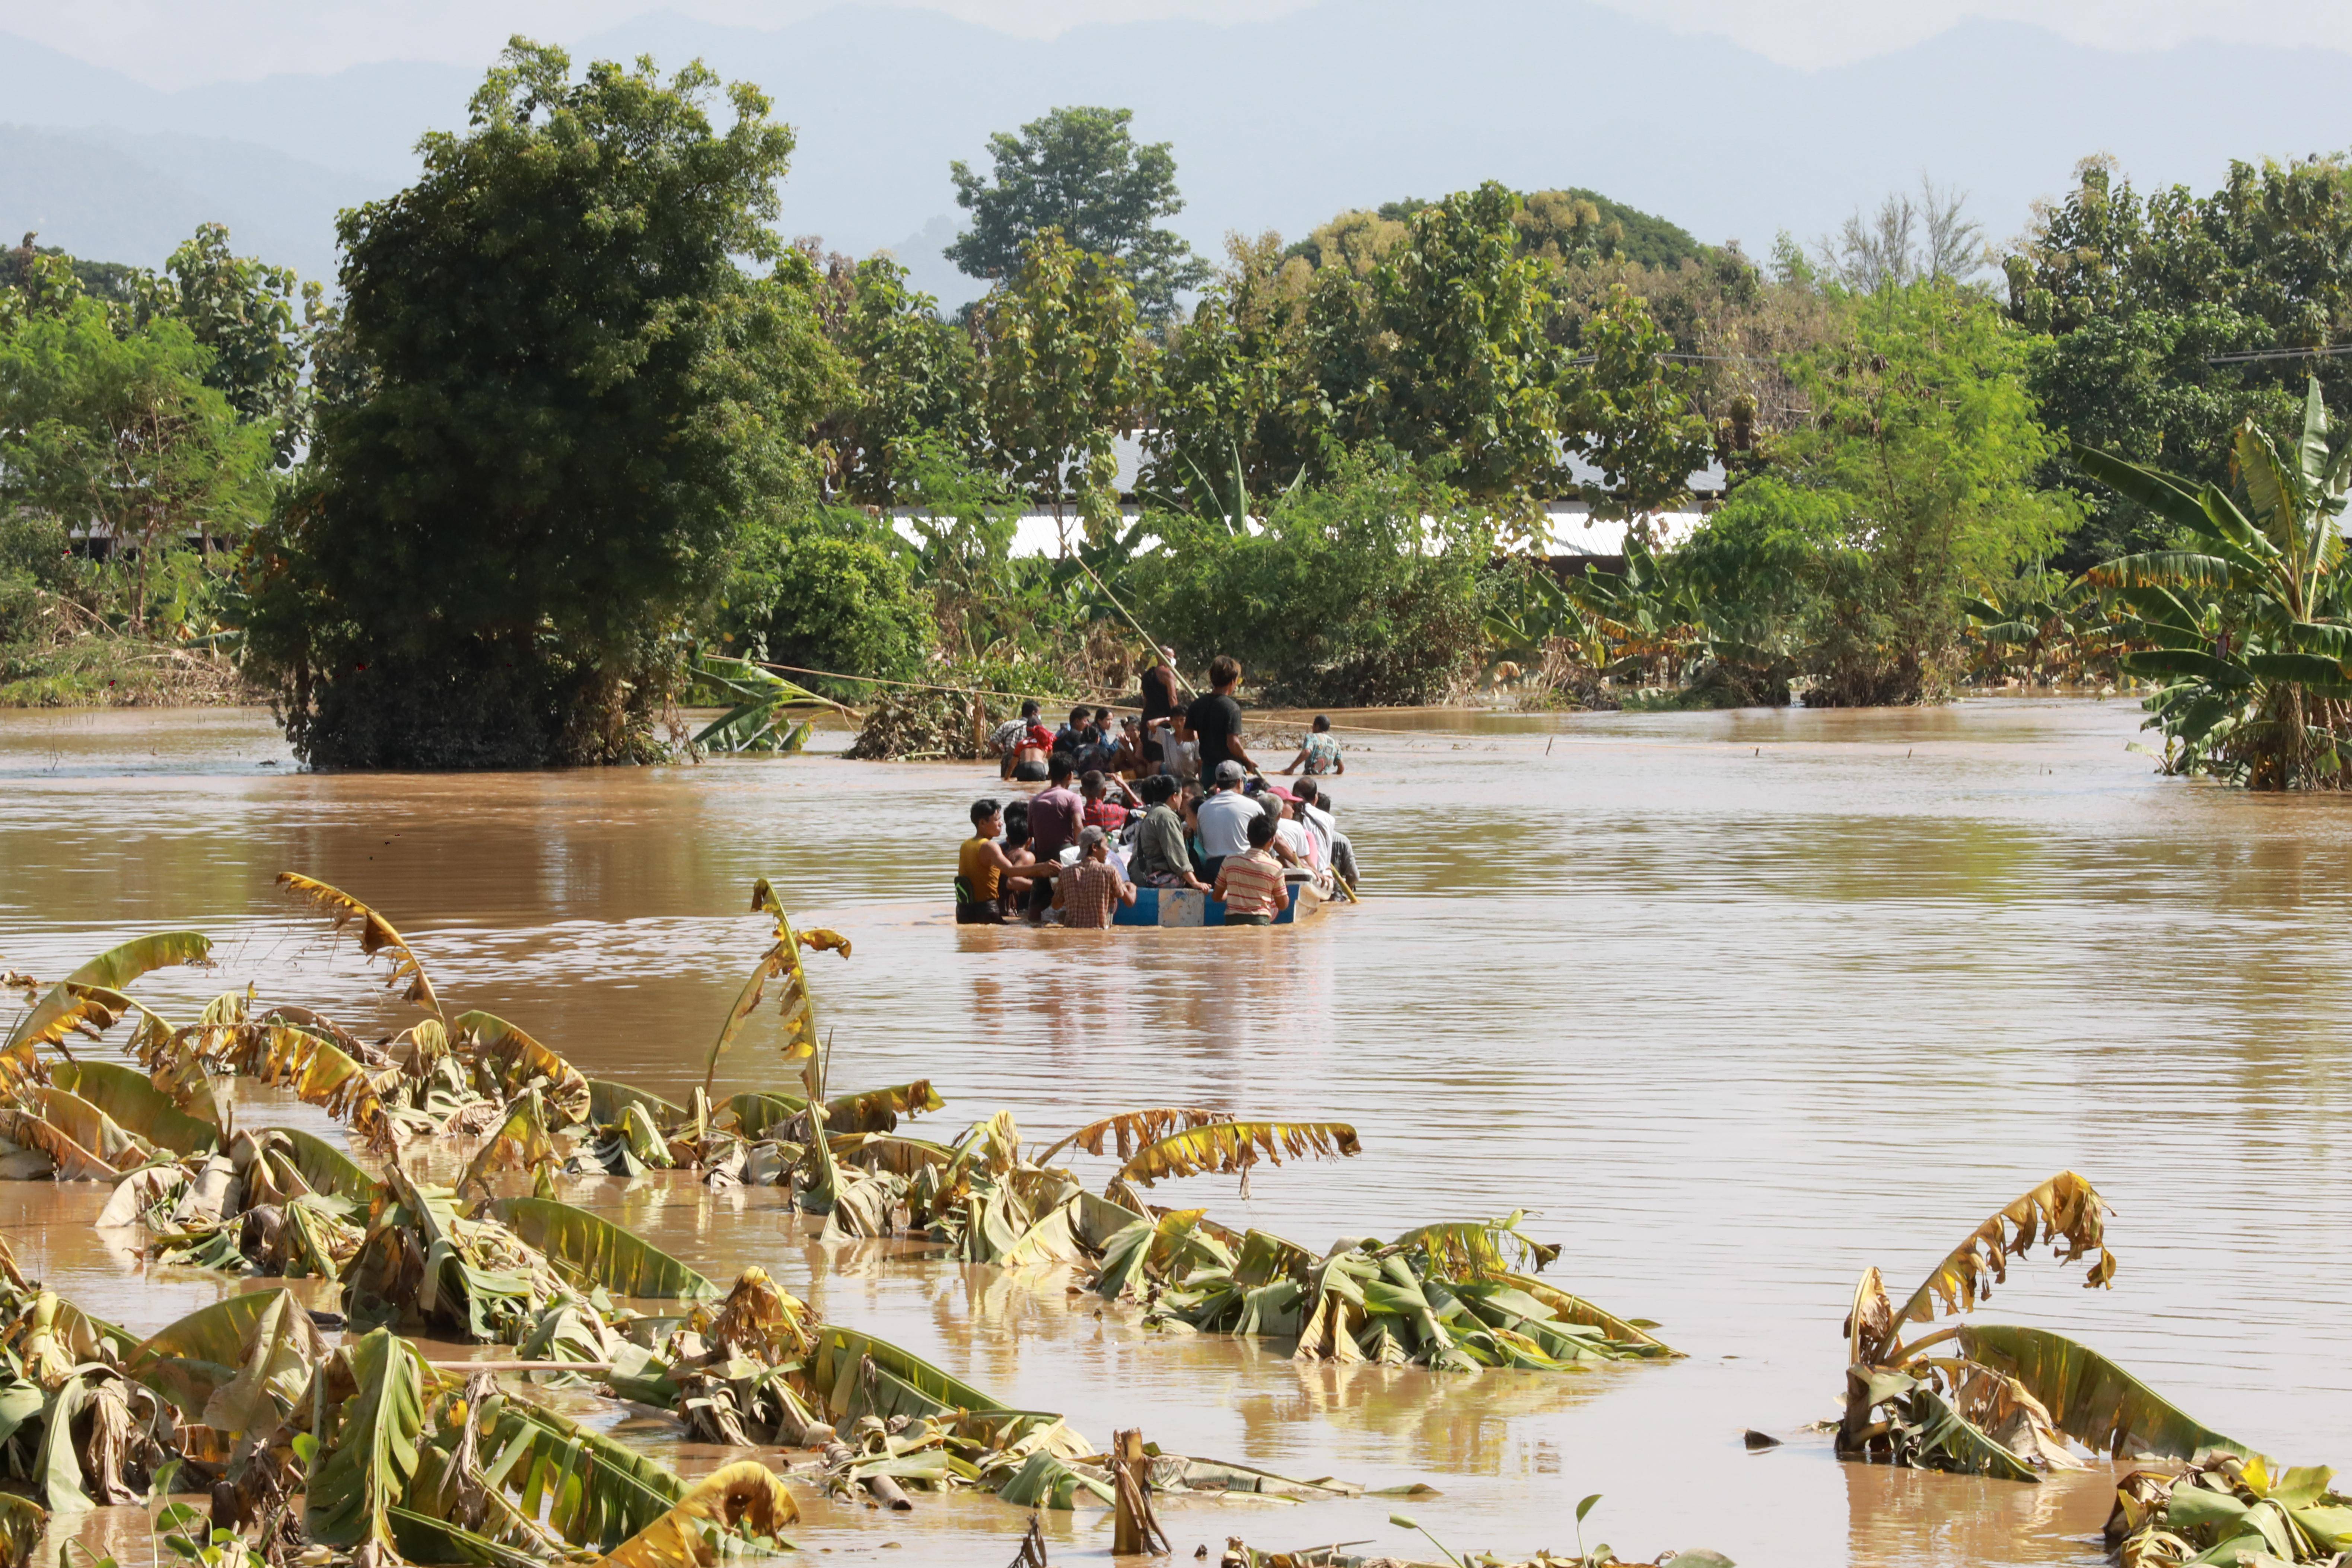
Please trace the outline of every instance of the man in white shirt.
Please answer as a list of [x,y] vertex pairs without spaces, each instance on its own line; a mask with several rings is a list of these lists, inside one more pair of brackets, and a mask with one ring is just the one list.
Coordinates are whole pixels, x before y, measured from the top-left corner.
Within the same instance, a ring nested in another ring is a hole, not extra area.
[[1204,865],[1201,869],[1202,879],[1212,883],[1224,857],[1248,853],[1247,823],[1261,812],[1256,802],[1242,793],[1243,771],[1240,763],[1228,760],[1219,764],[1213,775],[1214,791],[1201,802],[1196,812]]

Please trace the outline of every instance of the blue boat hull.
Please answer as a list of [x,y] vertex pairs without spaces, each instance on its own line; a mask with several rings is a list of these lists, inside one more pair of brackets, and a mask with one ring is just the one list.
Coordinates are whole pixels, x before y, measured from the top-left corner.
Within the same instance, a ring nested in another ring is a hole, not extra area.
[[[1186,889],[1139,887],[1135,906],[1116,909],[1113,923],[1118,926],[1177,927],[1219,926],[1226,922],[1224,903]],[[1318,911],[1324,900],[1305,883],[1292,883],[1289,906],[1277,914],[1272,923],[1277,925],[1292,924]]]

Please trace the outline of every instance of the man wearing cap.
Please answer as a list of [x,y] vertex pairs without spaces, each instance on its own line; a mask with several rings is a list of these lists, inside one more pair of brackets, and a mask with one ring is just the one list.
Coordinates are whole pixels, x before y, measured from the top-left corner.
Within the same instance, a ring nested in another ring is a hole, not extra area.
[[1078,835],[1079,860],[1063,878],[1066,887],[1062,923],[1066,927],[1100,929],[1110,927],[1118,906],[1136,903],[1136,889],[1108,859],[1108,837],[1101,827],[1088,826]]
[[1247,823],[1261,813],[1258,805],[1243,793],[1244,772],[1241,763],[1229,760],[1218,764],[1213,774],[1214,791],[1199,804],[1197,818],[1203,859],[1199,875],[1212,883],[1224,857],[1247,853],[1249,847]]

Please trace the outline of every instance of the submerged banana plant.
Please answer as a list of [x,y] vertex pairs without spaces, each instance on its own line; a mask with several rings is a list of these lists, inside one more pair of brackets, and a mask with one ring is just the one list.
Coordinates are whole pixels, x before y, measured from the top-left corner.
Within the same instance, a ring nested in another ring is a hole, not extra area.
[[743,984],[708,1055],[703,1090],[707,1096],[710,1092],[719,1061],[761,1002],[768,981],[782,978],[783,984],[777,1002],[785,1037],[783,1060],[793,1068],[816,1057],[819,1048],[813,1004],[799,955],[800,947],[838,952],[845,961],[851,954],[850,941],[824,928],[796,933],[767,879],[757,879],[751,892],[751,912],[769,914],[773,922],[773,941]]
[[2106,1289],[2117,1267],[2105,1242],[2105,1204],[2087,1180],[2070,1171],[2058,1173],[1984,1220],[1898,1306],[1890,1300],[1876,1268],[1864,1270],[1843,1328],[1847,1342],[1846,1398],[1835,1444],[1841,1457],[2032,1482],[2046,1469],[2079,1468],[2069,1441],[2112,1456],[2189,1460],[2216,1453],[2249,1456],[2251,1449],[2192,1420],[2116,1364],[2070,1339],[2046,1331],[1973,1323],[1951,1326],[1906,1341],[1906,1328],[1971,1312],[2006,1276],[2007,1266],[2042,1243],[2062,1264],[2090,1257],[2084,1285]]

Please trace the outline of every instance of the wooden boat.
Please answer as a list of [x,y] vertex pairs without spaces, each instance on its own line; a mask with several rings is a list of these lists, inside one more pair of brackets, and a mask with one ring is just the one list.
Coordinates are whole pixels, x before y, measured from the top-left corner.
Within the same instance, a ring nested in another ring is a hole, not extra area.
[[[1138,887],[1135,905],[1116,907],[1112,923],[1117,926],[1197,927],[1225,924],[1224,902],[1185,888]],[[1295,924],[1312,917],[1328,901],[1309,884],[1299,879],[1289,883],[1290,905],[1275,917],[1273,925]]]

